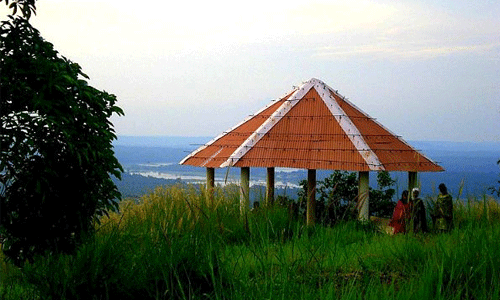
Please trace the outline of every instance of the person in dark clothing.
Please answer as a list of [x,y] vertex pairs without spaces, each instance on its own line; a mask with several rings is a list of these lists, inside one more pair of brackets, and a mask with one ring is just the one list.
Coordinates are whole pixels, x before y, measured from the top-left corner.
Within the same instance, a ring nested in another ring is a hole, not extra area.
[[453,203],[451,195],[448,194],[447,188],[443,182],[439,186],[440,194],[439,194],[436,202],[435,209],[433,216],[432,215],[437,230],[443,232],[447,232],[451,230],[453,226]]
[[427,224],[425,207],[423,201],[419,197],[420,190],[417,188],[413,188],[412,193],[411,208],[412,206],[412,214],[411,214],[413,226],[413,233],[424,232],[429,232]]

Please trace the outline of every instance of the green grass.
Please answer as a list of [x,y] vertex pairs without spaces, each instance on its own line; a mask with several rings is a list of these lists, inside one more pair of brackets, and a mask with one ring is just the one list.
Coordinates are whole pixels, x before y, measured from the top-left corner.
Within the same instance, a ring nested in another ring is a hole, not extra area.
[[382,233],[373,225],[354,222],[342,223],[332,228],[318,225],[308,229],[301,220],[292,219],[287,209],[280,207],[264,207],[241,215],[239,207],[238,191],[218,189],[213,201],[209,201],[193,188],[160,188],[141,198],[140,202],[122,201],[120,212],[102,219],[95,236],[89,238],[76,254],[39,258],[21,270],[5,262],[1,264],[0,299],[494,299],[500,297],[500,205],[487,197],[455,203],[455,229],[447,234],[407,235],[390,236]]

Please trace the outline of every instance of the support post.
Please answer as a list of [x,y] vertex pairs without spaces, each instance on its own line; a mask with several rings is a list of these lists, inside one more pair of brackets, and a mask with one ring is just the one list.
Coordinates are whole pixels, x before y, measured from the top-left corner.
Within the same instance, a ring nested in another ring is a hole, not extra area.
[[241,171],[240,196],[240,209],[241,213],[244,213],[248,211],[250,202],[249,201],[249,190],[250,172],[250,168],[248,167],[243,167],[242,166]]
[[207,180],[206,185],[206,197],[208,201],[210,204],[211,205],[213,204],[214,196],[214,191],[215,181],[214,168],[211,168],[207,167],[206,170],[206,176]]
[[275,171],[274,167],[268,167],[267,169],[267,173],[266,192],[266,204],[271,205],[273,204],[274,200],[274,195],[275,175]]
[[359,179],[358,194],[358,220],[365,221],[369,220],[369,171],[360,171],[358,181]]
[[409,198],[412,198],[412,190],[413,188],[418,187],[418,173],[416,172],[408,172],[408,184]]
[[311,226],[315,224],[315,212],[316,204],[315,200],[316,192],[316,170],[314,169],[308,169],[308,173],[307,198],[307,203],[306,222],[307,226]]

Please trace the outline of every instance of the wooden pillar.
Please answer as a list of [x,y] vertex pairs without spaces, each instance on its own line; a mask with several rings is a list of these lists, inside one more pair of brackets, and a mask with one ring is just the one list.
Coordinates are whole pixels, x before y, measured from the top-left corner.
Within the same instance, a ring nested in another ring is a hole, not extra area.
[[240,196],[240,210],[243,214],[244,213],[249,210],[249,190],[250,172],[250,168],[248,167],[243,167],[242,166],[241,171]]
[[214,179],[215,177],[214,172],[214,168],[211,168],[207,167],[206,170],[206,175],[207,179],[206,186],[206,195],[207,201],[211,204],[213,204],[214,194],[214,189],[215,183],[214,185],[215,180]]
[[409,198],[412,198],[412,189],[418,186],[418,173],[416,172],[408,172],[408,184]]
[[359,173],[358,200],[358,220],[365,221],[369,220],[369,172],[365,171],[361,171]]
[[307,199],[306,225],[311,226],[315,224],[315,211],[316,205],[315,201],[316,189],[316,170],[312,169],[308,169],[308,177],[307,194],[308,192]]
[[268,205],[272,205],[274,201],[274,195],[275,175],[275,171],[274,167],[271,167],[267,168],[267,173],[266,192],[266,202]]

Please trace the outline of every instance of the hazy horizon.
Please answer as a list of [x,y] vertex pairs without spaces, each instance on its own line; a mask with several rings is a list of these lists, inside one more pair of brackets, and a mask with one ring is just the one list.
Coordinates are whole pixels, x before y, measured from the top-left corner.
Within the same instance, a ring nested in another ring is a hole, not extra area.
[[[114,141],[115,144],[121,144],[124,140],[128,139],[128,142],[132,142],[131,138],[136,140],[134,141],[142,140],[142,142],[148,140],[154,144],[158,144],[158,142],[175,139],[186,140],[193,140],[197,141],[201,140],[205,140],[208,142],[217,136],[193,136],[171,135],[117,135],[117,140]],[[476,145],[481,146],[490,145],[494,147],[490,149],[488,148],[480,148],[487,150],[496,150],[500,151],[500,141],[457,141],[435,140],[407,140],[403,138],[406,142],[411,143],[429,143],[433,144],[442,143],[446,145],[445,150],[448,145]],[[500,152],[499,155],[500,158]]]
[[[488,187],[497,185],[500,168],[496,163],[500,157],[500,142],[482,142],[478,143],[407,141],[414,147],[445,168],[445,172],[429,173],[419,173],[424,194],[432,192],[440,182],[445,182],[453,193],[458,192],[463,183],[464,196],[472,193],[479,195],[486,192]],[[114,142],[117,157],[124,167],[127,173],[134,174],[140,174],[146,178],[181,179],[190,183],[195,179],[203,181],[206,175],[205,168],[181,165],[177,164],[192,151],[198,148],[201,144],[195,144],[201,139],[206,142],[211,137],[128,137]],[[297,184],[300,180],[305,178],[306,170],[277,168],[277,175],[283,183]],[[216,169],[216,177],[220,180],[224,179],[229,174],[228,182],[239,183],[239,172],[236,168],[222,169]],[[252,168],[251,179],[257,182],[265,182],[266,170],[261,168]],[[404,187],[408,176],[406,172],[390,172],[398,180],[399,189]],[[318,178],[332,172],[325,170],[318,170]],[[375,172],[371,172],[371,184],[376,186]],[[227,174],[229,169],[233,170]]]

